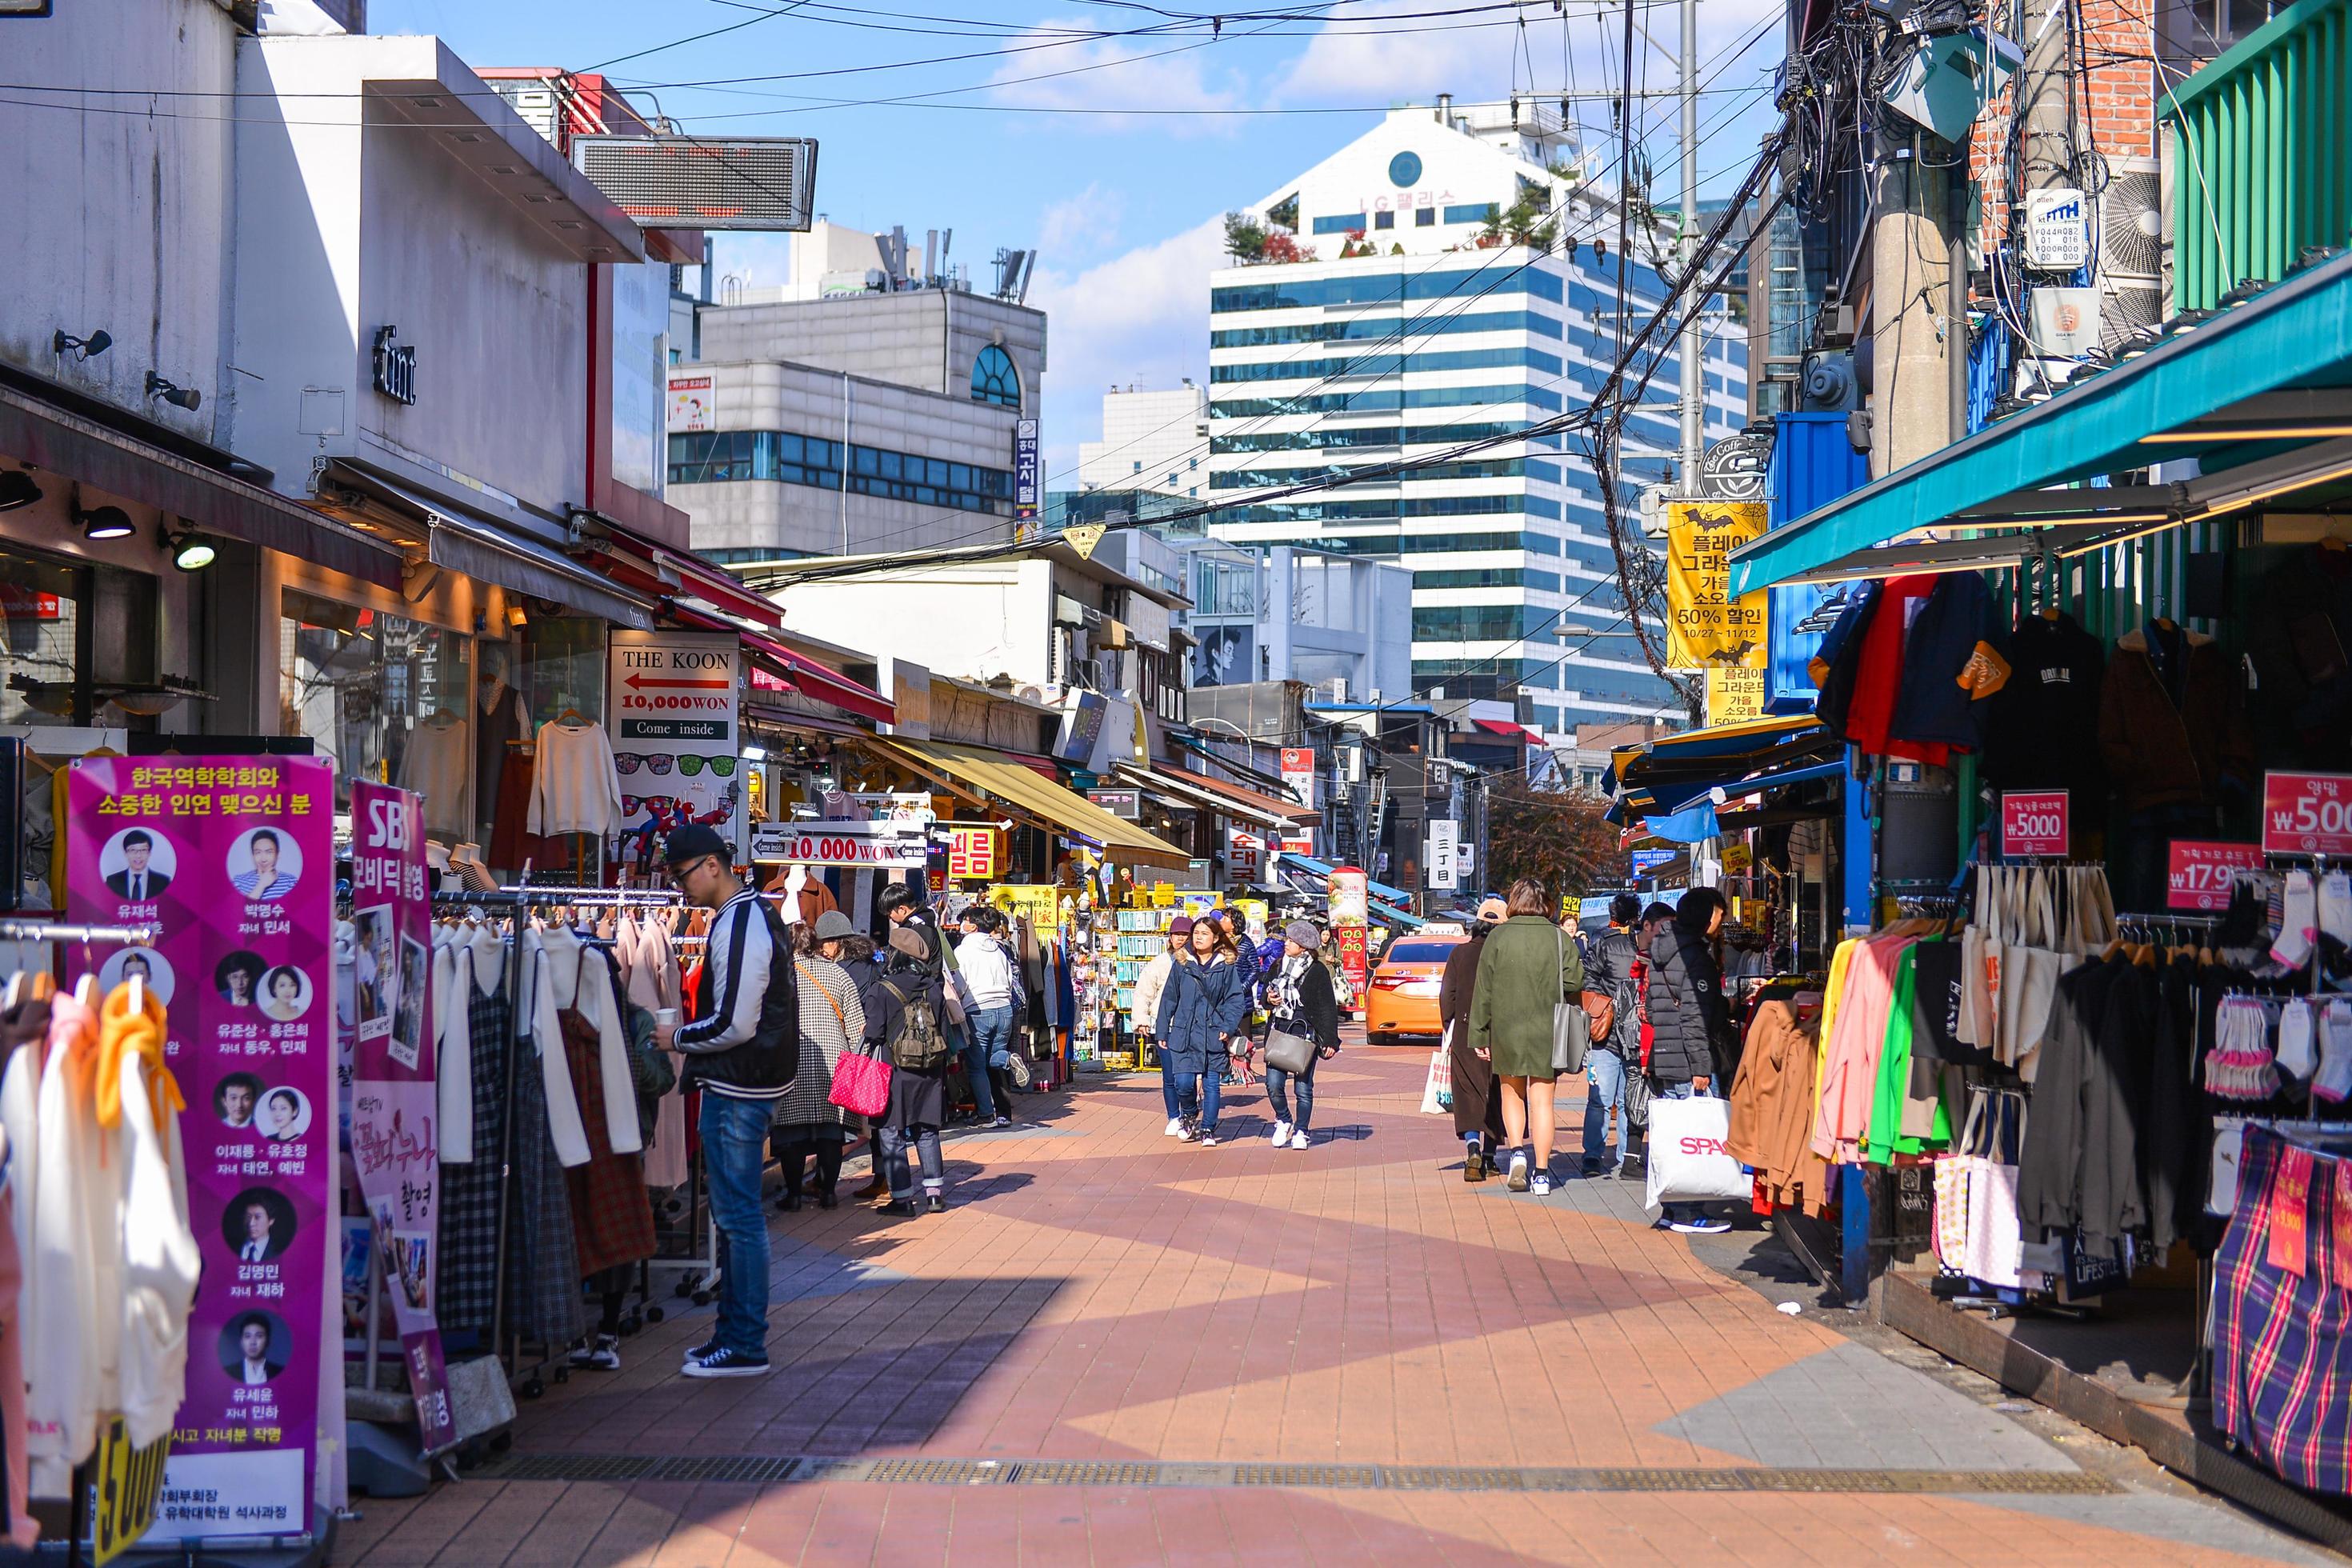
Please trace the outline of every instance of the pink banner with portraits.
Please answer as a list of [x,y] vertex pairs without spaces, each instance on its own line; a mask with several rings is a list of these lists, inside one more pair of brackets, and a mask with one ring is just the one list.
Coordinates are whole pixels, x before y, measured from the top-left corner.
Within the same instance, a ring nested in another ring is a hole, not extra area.
[[334,1237],[336,1097],[331,935],[333,910],[332,778],[329,763],[305,756],[92,758],[73,763],[68,785],[67,912],[72,921],[156,927],[152,943],[112,951],[98,972],[103,988],[139,972],[167,1010],[169,1063],[189,1102],[182,1119],[191,1219],[205,1261],[191,1321],[186,1384],[150,1542],[307,1531],[311,1519],[325,1298]]
[[438,1175],[436,1065],[431,1019],[431,921],[420,795],[359,780],[352,792],[352,1071],[349,1150],[368,1220],[369,1256],[378,1260],[394,1321],[379,1326],[397,1334],[415,1402],[424,1452],[429,1457],[457,1441],[434,1304]]

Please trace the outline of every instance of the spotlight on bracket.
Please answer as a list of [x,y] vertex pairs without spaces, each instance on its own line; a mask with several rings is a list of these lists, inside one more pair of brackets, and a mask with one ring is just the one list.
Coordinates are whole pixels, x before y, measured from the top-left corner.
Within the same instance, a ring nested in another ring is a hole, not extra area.
[[102,329],[92,330],[86,337],[75,337],[60,329],[53,332],[52,355],[62,356],[69,352],[79,361],[105,353],[112,342],[110,334]]
[[184,388],[150,370],[145,374],[145,393],[150,397],[160,397],[168,404],[193,412],[198,408],[202,400],[200,392],[193,388]]

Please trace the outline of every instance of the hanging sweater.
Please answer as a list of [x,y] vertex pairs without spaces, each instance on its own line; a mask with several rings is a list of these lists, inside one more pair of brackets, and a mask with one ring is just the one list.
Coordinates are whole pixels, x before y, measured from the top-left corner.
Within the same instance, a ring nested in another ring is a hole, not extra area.
[[114,1241],[120,1255],[120,1294],[100,1305],[120,1313],[118,1400],[133,1447],[143,1447],[170,1432],[185,1393],[189,1315],[203,1262],[189,1220],[187,1183],[178,1119],[185,1101],[164,1060],[165,1010],[150,989],[140,1012],[131,1013],[126,985],[118,987],[101,1005],[96,1099],[97,1123],[106,1150],[111,1210],[100,1217],[94,1246]]
[[551,722],[539,731],[526,828],[535,835],[586,834],[604,835],[618,830],[622,824],[621,793],[613,749],[604,726],[594,723],[571,725]]
[[[100,1216],[110,1215],[92,1094],[98,1042],[92,1012],[71,994],[61,994],[53,1000],[51,1034],[39,1066],[32,1177],[27,1191],[30,1242],[24,1258],[28,1285],[22,1300],[23,1341],[29,1376],[26,1441],[36,1498],[68,1497],[71,1470],[95,1448],[98,1414],[117,1391],[100,1388],[102,1370],[116,1366],[121,1317],[99,1310],[100,1300],[120,1300],[120,1248],[95,1245]],[[44,1047],[33,1045],[20,1054],[19,1061]]]
[[572,932],[558,926],[526,936],[526,954],[532,962],[530,1036],[538,1053],[548,1104],[550,1129],[560,1163],[568,1168],[586,1164],[592,1154],[570,1073],[558,1012],[561,1007],[574,1007],[597,1030],[609,1145],[615,1153],[639,1152],[643,1144],[635,1110],[635,1089],[618,1004],[613,994],[609,966],[599,958],[593,962],[586,945]]

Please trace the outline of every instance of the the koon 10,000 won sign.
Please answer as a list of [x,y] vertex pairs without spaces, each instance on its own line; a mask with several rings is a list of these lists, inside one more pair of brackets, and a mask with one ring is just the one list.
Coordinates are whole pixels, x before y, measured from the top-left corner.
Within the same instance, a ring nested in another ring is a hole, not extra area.
[[608,689],[614,722],[612,738],[628,824],[634,828],[651,821],[665,831],[688,821],[714,826],[740,850],[744,784],[740,760],[739,702],[740,640],[727,634],[615,630],[611,636]]

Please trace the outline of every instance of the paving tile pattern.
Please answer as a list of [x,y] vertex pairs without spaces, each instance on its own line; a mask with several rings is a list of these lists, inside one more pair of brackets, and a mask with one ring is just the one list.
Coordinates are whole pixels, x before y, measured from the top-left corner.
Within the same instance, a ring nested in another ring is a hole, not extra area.
[[[683,1350],[708,1336],[709,1310],[667,1301],[668,1320],[625,1342],[623,1372],[575,1376],[520,1409],[515,1471],[574,1476],[596,1455],[641,1460],[583,1479],[509,1479],[496,1468],[411,1501],[364,1501],[338,1544],[338,1563],[758,1568],[767,1564],[1433,1564],[1940,1563],[2167,1563],[2325,1558],[2206,1500],[2122,1493],[2024,1426],[1808,1318],[1789,1318],[1650,1225],[1636,1184],[1570,1180],[1547,1200],[1464,1182],[1447,1122],[1416,1114],[1425,1053],[1357,1045],[1322,1071],[1314,1148],[1274,1151],[1258,1089],[1230,1099],[1218,1149],[1166,1140],[1157,1079],[1129,1075],[1021,1101],[1034,1126],[950,1140],[950,1214],[896,1221],[856,1205],[776,1215],[771,1378],[704,1384],[677,1374]],[[1651,1479],[1551,1490],[1505,1478],[1572,1473]]]

